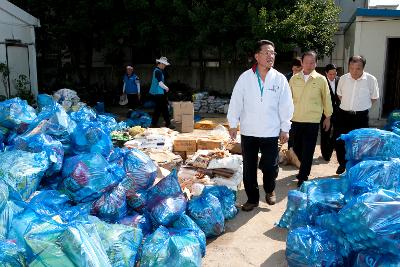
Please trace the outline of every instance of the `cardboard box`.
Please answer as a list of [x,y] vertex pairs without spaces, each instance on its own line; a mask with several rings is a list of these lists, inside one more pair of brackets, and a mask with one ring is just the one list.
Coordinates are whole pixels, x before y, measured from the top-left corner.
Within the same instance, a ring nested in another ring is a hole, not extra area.
[[242,154],[241,147],[241,143],[235,143],[227,145],[227,147],[226,147],[229,151],[230,152],[233,154]]
[[197,142],[197,149],[200,150],[206,150],[221,149],[222,147],[223,142],[221,140],[203,139],[199,139]]
[[195,138],[191,138],[187,137],[188,138],[178,138],[174,140],[173,149],[175,151],[196,152],[197,150],[197,141]]
[[183,121],[182,116],[183,114],[190,115],[194,116],[194,110],[193,103],[188,101],[183,101],[181,102],[174,102],[172,103],[173,107],[173,118],[175,122],[181,122]]

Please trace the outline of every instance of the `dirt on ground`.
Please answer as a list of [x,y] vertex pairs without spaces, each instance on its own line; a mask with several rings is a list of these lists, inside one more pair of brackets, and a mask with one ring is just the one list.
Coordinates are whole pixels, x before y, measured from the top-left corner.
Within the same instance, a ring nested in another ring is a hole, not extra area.
[[[276,188],[277,203],[271,207],[265,203],[265,193],[262,188],[262,174],[260,170],[258,173],[258,179],[260,190],[260,203],[259,207],[249,212],[244,212],[240,210],[237,216],[230,221],[226,221],[224,234],[216,238],[207,240],[207,250],[206,255],[203,259],[203,266],[227,266],[232,267],[255,266],[282,267],[287,266],[285,254],[286,244],[287,230],[275,226],[286,209],[287,199],[287,194],[289,190],[297,189],[297,182],[295,175],[299,172],[296,167],[290,165],[288,166],[280,166],[279,175],[277,179]],[[332,177],[338,177],[335,173],[338,166],[335,151],[330,162],[326,161],[322,158],[319,145],[317,145],[314,156],[310,179]],[[238,192],[238,205],[243,203],[247,200],[243,185]]]

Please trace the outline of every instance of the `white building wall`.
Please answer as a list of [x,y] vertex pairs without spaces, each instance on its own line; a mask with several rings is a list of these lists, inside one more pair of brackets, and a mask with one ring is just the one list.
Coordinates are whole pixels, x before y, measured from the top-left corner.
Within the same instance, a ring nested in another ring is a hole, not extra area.
[[371,119],[379,119],[381,115],[382,100],[384,94],[383,90],[386,64],[387,44],[387,38],[400,38],[400,21],[396,20],[388,20],[391,18],[373,17],[357,17],[354,45],[354,54],[359,54],[365,56],[367,62],[365,70],[377,78],[380,91],[380,98],[378,105],[374,105],[370,112]]

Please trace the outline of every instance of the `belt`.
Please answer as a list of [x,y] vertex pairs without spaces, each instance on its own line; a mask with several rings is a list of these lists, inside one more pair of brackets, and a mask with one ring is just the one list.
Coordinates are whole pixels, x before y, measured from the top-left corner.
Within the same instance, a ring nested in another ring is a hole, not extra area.
[[367,114],[368,112],[368,110],[358,111],[349,111],[343,110],[341,109],[342,112],[352,115],[354,115]]

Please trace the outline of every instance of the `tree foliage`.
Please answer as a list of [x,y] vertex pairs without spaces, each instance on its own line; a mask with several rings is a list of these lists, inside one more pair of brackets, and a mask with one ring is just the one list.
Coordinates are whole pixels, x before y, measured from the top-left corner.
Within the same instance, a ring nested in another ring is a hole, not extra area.
[[[146,63],[146,57],[153,59],[162,54],[172,54],[184,60],[193,59],[202,62],[209,57],[232,62],[246,62],[255,40],[260,39],[270,39],[276,43],[278,51],[289,51],[297,46],[303,49],[315,49],[321,54],[329,54],[333,49],[332,36],[337,31],[339,10],[332,0],[165,0],[85,0],[63,1],[41,0],[13,0],[11,1],[41,20],[41,26],[37,34],[37,50],[42,55],[53,53],[60,61],[66,50],[71,56],[71,63],[68,70],[78,75],[80,79],[90,83],[93,53],[101,51],[105,62],[116,67],[121,67],[130,48],[136,58],[144,58],[142,63]],[[57,63],[56,69],[61,73],[66,71],[64,64]]]

